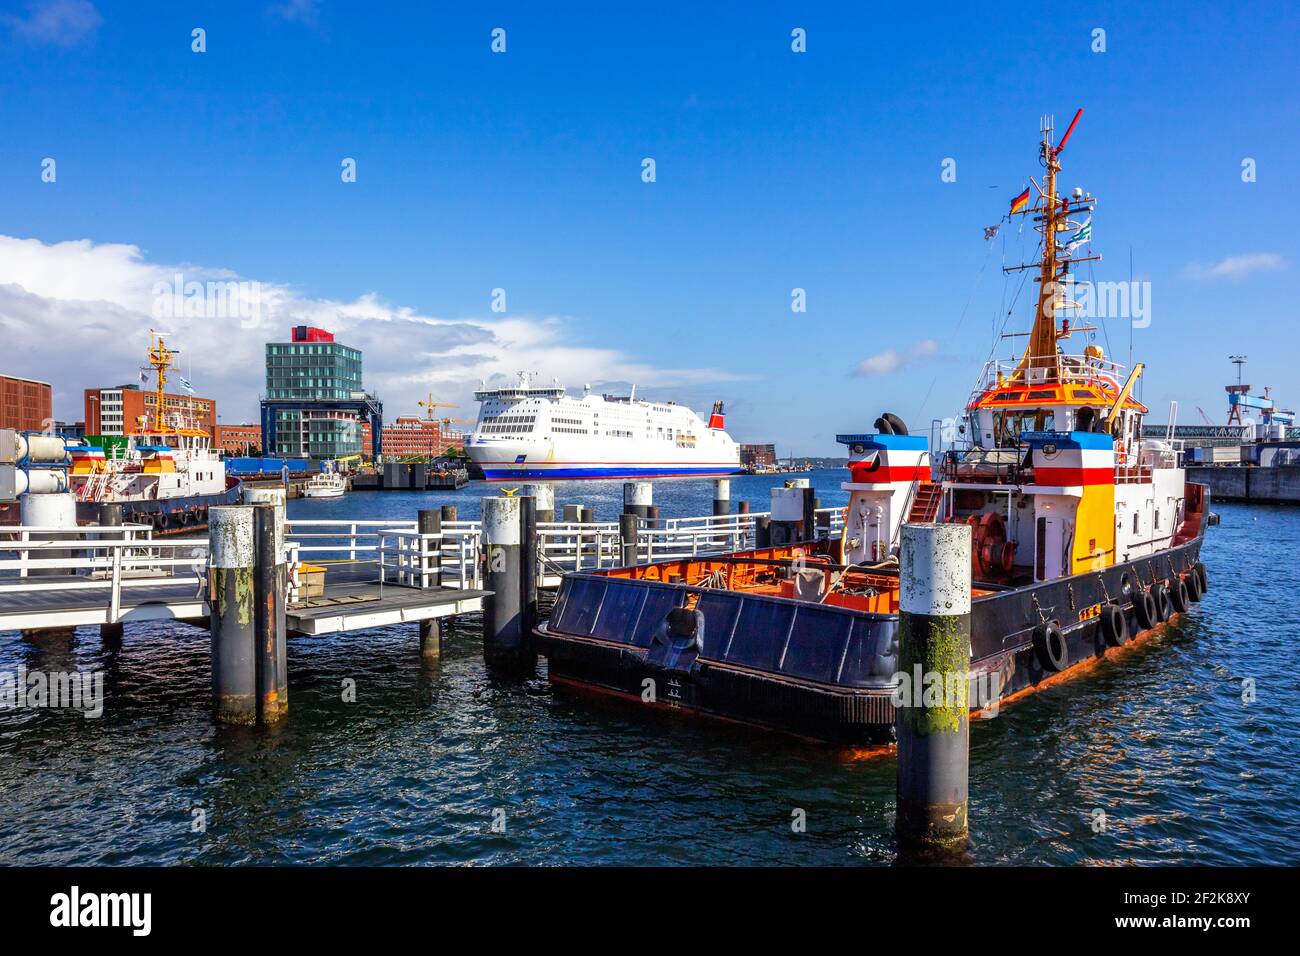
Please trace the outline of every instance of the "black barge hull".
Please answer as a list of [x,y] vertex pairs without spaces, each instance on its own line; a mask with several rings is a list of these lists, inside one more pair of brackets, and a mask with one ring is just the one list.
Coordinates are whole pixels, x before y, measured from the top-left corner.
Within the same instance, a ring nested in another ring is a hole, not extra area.
[[[689,711],[842,744],[879,744],[893,740],[899,617],[773,596],[590,574],[573,574],[563,580],[551,618],[534,631],[538,651],[547,656],[551,681],[611,693],[655,707]],[[1205,582],[1199,559],[1205,526],[1195,538],[1161,552],[1098,571],[1019,588],[979,585],[996,591],[977,597],[971,605],[971,709],[982,709],[1102,657],[1111,646],[1103,619],[1115,620],[1107,605],[1118,607],[1127,625],[1127,642],[1155,630],[1177,612],[1166,606],[1152,620],[1142,597],[1158,585],[1171,587],[1193,575]],[[666,624],[670,611],[692,607],[696,626],[690,637],[681,636]],[[1061,637],[1044,649],[1042,639],[1050,624]]]

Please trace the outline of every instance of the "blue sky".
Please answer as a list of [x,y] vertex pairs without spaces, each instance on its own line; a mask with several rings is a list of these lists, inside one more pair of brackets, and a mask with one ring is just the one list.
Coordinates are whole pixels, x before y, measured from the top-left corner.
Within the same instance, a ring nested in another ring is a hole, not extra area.
[[[0,237],[0,328],[11,343],[0,370],[54,381],[58,417],[80,418],[80,388],[131,379],[149,322],[147,291],[127,287],[174,271],[255,279],[273,289],[276,308],[253,328],[214,319],[176,329],[200,393],[218,397],[225,421],[254,421],[263,341],[284,338],[289,321],[319,321],[366,350],[367,384],[379,390],[391,418],[431,389],[473,418],[469,392],[477,378],[529,367],[574,386],[636,379],[643,392],[700,406],[726,398],[732,435],[802,453],[835,453],[834,432],[865,429],[886,408],[917,424],[957,411],[968,393],[1017,282],[1000,273],[1022,253],[1014,225],[988,245],[982,238],[1037,167],[1038,116],[1087,110],[1066,152],[1062,183],[1097,193],[1094,279],[1127,279],[1131,246],[1136,278],[1151,282],[1151,326],[1134,332],[1135,356],[1149,364],[1143,394],[1158,421],[1177,398],[1181,421],[1223,420],[1229,353],[1249,354],[1248,379],[1300,405],[1294,362],[1298,123],[1295,7],[1259,4],[1216,11],[1185,4],[1070,4],[1043,15],[1013,6],[770,4],[485,4],[472,11],[429,4],[10,2],[0,20]],[[1128,325],[1117,318],[1106,329],[1118,358],[1127,359]],[[340,182],[342,158],[357,160],[357,182]],[[807,313],[790,312],[793,288],[806,289]],[[1026,328],[1029,299],[1022,294],[1011,323]],[[207,52],[191,52],[192,28],[206,29]],[[491,30],[506,29],[506,53],[491,53]],[[793,28],[807,30],[807,53],[791,51]],[[57,160],[57,182],[41,182],[43,158]],[[506,290],[506,314],[490,311],[494,288]],[[643,158],[655,158],[657,182],[641,181]],[[1256,161],[1257,182],[1242,182],[1244,158]],[[944,159],[956,160],[956,182],[941,181]],[[1105,53],[1092,52],[1094,28],[1105,29]]]

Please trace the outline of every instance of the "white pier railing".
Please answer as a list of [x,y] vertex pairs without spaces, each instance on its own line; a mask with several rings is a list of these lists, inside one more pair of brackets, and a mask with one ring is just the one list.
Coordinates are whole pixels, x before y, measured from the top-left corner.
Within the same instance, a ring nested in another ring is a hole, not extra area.
[[[296,527],[316,526],[315,534],[324,538],[332,526],[341,537],[333,548],[320,547],[315,550],[345,552],[353,562],[374,561],[385,581],[416,587],[481,588],[481,524],[477,521],[443,521],[441,534],[420,534],[414,523],[370,522],[368,526],[383,526],[368,532],[364,522],[289,522],[292,538],[306,541],[307,535],[296,533]],[[653,527],[643,518],[638,527],[638,563],[688,558],[754,547],[756,521],[768,513],[660,519]],[[618,522],[558,522],[538,523],[539,586],[556,586],[565,573],[617,567],[623,562]],[[834,536],[843,532],[844,508],[824,508],[817,511],[817,525]],[[369,535],[375,543],[361,543]],[[357,557],[373,552],[374,558]]]
[[[0,628],[24,628],[21,604],[70,607],[69,621],[115,623],[123,619],[124,590],[135,604],[149,604],[150,589],[171,589],[157,601],[180,601],[201,616],[207,588],[208,544],[207,536],[155,538],[148,524],[76,527],[0,526]],[[481,529],[479,521],[443,521],[440,533],[420,533],[415,521],[307,519],[286,521],[286,559],[289,564],[289,598],[294,601],[301,593],[304,575],[313,567],[371,569],[380,582],[415,588],[481,589],[483,583]],[[663,519],[652,526],[642,518],[638,531],[637,563],[696,557],[752,547],[759,513]],[[618,522],[560,522],[538,524],[538,585],[556,586],[565,573],[611,568],[623,563]],[[843,509],[819,509],[818,526],[834,535],[842,531]],[[138,607],[132,614],[148,616]]]

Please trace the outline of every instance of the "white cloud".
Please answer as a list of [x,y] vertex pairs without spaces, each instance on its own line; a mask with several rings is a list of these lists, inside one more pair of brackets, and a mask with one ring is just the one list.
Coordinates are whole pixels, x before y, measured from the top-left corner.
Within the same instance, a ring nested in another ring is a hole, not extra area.
[[30,42],[40,44],[51,44],[67,47],[73,46],[90,36],[103,22],[102,17],[90,0],[28,0],[26,17],[8,18],[17,36]]
[[313,25],[317,22],[319,12],[317,0],[284,0],[284,2],[275,3],[269,8],[271,13],[283,19]]
[[[617,350],[577,343],[568,318],[513,315],[448,319],[424,315],[369,292],[347,301],[311,297],[284,283],[259,283],[227,270],[188,264],[175,265],[150,262],[136,245],[77,240],[53,244],[0,235],[0,371],[42,379],[55,385],[55,418],[81,419],[83,388],[135,382],[152,327],[169,332],[169,344],[183,350],[178,362],[200,396],[216,398],[223,422],[255,421],[264,381],[264,342],[288,340],[290,325],[317,325],[335,333],[341,342],[362,349],[365,387],[384,400],[386,418],[418,413],[417,400],[432,390],[436,399],[460,404],[451,417],[474,418],[473,390],[481,379],[504,381],[522,368],[557,378],[569,387],[627,381],[649,388],[693,392],[698,387],[743,377],[720,369],[684,367],[662,368],[637,360]],[[249,317],[158,316],[156,309],[172,299],[155,291],[173,287],[178,272],[185,282],[253,282],[259,298]]]
[[937,342],[927,339],[918,343],[905,353],[900,353],[892,349],[874,355],[860,362],[852,372],[855,377],[864,377],[890,374],[900,370],[916,360],[936,354],[938,350]]
[[1215,263],[1192,262],[1184,268],[1184,275],[1193,278],[1241,280],[1251,273],[1265,271],[1280,271],[1286,269],[1286,262],[1281,255],[1274,253],[1252,253],[1227,257]]

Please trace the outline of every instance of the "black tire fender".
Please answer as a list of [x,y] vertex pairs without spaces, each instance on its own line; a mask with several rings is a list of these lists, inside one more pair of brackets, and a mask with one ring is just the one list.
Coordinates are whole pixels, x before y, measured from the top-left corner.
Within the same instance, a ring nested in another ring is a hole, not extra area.
[[1177,613],[1186,613],[1191,602],[1188,586],[1182,578],[1175,578],[1169,589],[1169,595],[1173,611]]
[[1199,575],[1193,569],[1188,572],[1184,579],[1188,592],[1188,596],[1192,602],[1199,602],[1203,595],[1201,588]]
[[881,417],[891,425],[893,433],[899,435],[908,435],[909,433],[907,426],[899,416],[889,412],[884,412]]
[[1044,670],[1054,673],[1064,670],[1069,664],[1068,650],[1063,633],[1055,624],[1050,623],[1037,626],[1031,634],[1036,657]]
[[1201,562],[1197,562],[1194,566],[1193,570],[1199,578],[1200,582],[1200,590],[1203,595],[1209,591],[1208,576],[1206,566]]
[[1140,630],[1147,630],[1153,627],[1159,622],[1158,611],[1158,606],[1150,591],[1136,590],[1133,595],[1132,602],[1136,620]]
[[1123,646],[1130,639],[1126,614],[1118,604],[1107,604],[1102,607],[1099,623],[1100,630],[1107,645],[1113,647]]
[[1151,594],[1156,603],[1158,620],[1162,622],[1169,620],[1174,612],[1173,606],[1168,586],[1162,583],[1156,583],[1151,590]]

